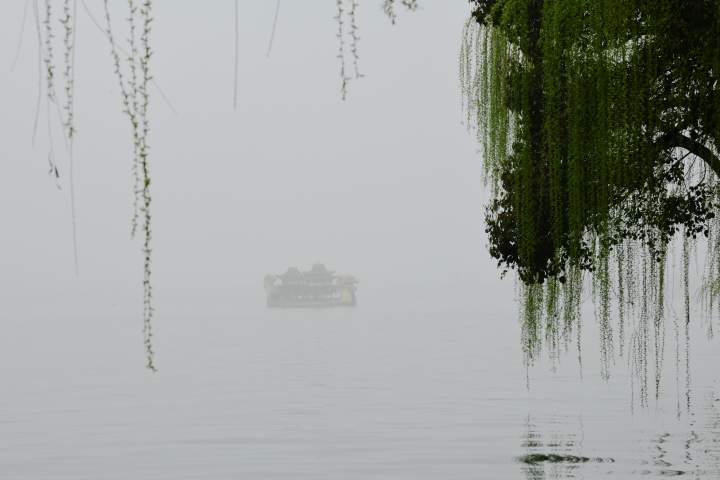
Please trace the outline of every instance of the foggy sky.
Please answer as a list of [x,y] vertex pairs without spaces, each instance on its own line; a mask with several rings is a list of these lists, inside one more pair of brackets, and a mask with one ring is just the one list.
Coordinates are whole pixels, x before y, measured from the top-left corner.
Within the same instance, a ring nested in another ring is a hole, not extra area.
[[[177,115],[152,90],[150,135],[154,240],[154,277],[159,323],[180,313],[214,312],[230,315],[243,308],[263,306],[262,277],[294,265],[305,269],[317,260],[360,279],[359,299],[405,292],[421,302],[416,288],[481,291],[508,312],[512,312],[512,280],[502,281],[487,252],[483,221],[485,196],[476,141],[462,124],[457,70],[460,33],[469,11],[465,2],[425,1],[417,13],[402,12],[395,27],[383,14],[379,2],[361,2],[359,13],[361,80],[351,83],[347,101],[341,102],[334,2],[286,2],[282,4],[272,56],[265,58],[275,2],[257,0],[240,2],[239,103],[233,112],[233,2],[155,1],[153,76],[175,106]],[[17,69],[9,72],[19,33],[23,0],[3,4],[0,33],[0,90],[3,174],[0,181],[0,210],[4,232],[0,254],[0,317],[20,319],[51,315],[102,314],[110,309],[131,319],[139,316],[141,305],[141,262],[139,242],[129,240],[131,210],[131,143],[128,122],[123,115],[107,42],[80,8],[77,47],[75,158],[80,277],[73,272],[67,160],[56,118],[53,125],[62,190],[47,176],[48,139],[44,106],[41,112],[37,146],[30,146],[37,87],[37,47],[32,17],[28,17]],[[113,11],[118,38],[123,35],[124,2]],[[96,17],[102,19],[102,1],[87,0]]]

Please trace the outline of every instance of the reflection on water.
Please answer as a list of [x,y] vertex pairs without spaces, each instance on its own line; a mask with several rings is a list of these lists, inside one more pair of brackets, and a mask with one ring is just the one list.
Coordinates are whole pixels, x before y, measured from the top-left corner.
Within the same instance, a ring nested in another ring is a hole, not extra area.
[[[631,430],[624,438],[611,435],[604,439],[598,439],[591,445],[585,445],[583,418],[555,416],[539,419],[528,417],[521,446],[525,453],[516,458],[525,477],[529,480],[588,478],[619,474],[622,478],[683,476],[687,478],[704,479],[720,478],[720,398],[712,391],[707,391],[695,412],[691,411],[686,422],[680,422],[654,432],[655,427],[662,427],[656,421],[640,422],[637,439]],[[621,458],[604,455],[614,452]]]
[[[584,433],[582,417],[574,421],[570,419],[564,422],[560,419],[552,418],[545,424],[554,427],[545,432],[528,417],[525,438],[522,446],[526,449],[527,453],[517,458],[526,477],[532,480],[575,478],[580,468],[585,464],[593,462],[599,463],[614,462],[612,458],[589,457],[582,454]],[[573,432],[573,426],[577,427]]]

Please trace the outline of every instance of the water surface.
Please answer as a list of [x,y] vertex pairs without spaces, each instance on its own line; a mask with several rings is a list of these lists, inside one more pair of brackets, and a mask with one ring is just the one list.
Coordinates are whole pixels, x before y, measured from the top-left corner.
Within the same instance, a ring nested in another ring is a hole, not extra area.
[[691,410],[677,399],[670,351],[663,400],[644,410],[630,409],[630,384],[621,359],[610,382],[602,382],[589,345],[582,380],[571,351],[555,374],[545,364],[530,371],[528,390],[518,346],[519,333],[514,316],[502,308],[461,293],[457,284],[443,290],[412,286],[389,293],[380,288],[360,290],[360,305],[353,309],[319,310],[268,310],[262,307],[262,293],[249,297],[237,314],[176,312],[157,320],[159,374],[143,371],[138,323],[132,318],[115,314],[77,318],[40,317],[29,320],[7,320],[0,346],[0,374],[4,387],[0,402],[0,472],[7,479],[286,479],[456,479],[649,478],[684,474],[688,478],[717,478],[720,473],[720,404],[713,366],[718,364],[716,345],[700,339],[692,355],[695,367]]

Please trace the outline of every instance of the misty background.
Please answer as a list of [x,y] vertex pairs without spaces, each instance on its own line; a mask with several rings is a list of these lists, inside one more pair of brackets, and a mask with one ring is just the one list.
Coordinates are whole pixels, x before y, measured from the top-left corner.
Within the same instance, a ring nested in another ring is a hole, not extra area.
[[[631,418],[626,360],[617,361],[611,382],[601,383],[592,313],[587,318],[583,381],[571,350],[555,374],[545,362],[533,369],[527,389],[512,275],[503,281],[485,246],[484,211],[487,198],[477,141],[463,124],[457,70],[461,30],[470,10],[466,2],[423,1],[413,14],[400,9],[396,26],[382,13],[380,1],[359,2],[360,68],[365,78],[351,82],[347,101],[341,102],[335,2],[282,2],[271,57],[265,58],[276,2],[256,0],[240,1],[238,109],[233,111],[233,1],[154,0],[153,75],[177,113],[151,89],[151,155],[156,358],[160,373],[145,371],[142,340],[142,262],[139,239],[129,239],[132,210],[130,127],[122,109],[108,42],[80,6],[77,39],[75,177],[80,275],[74,273],[67,155],[53,111],[55,154],[61,169],[61,190],[47,174],[49,145],[45,107],[41,109],[36,146],[30,145],[38,83],[38,59],[32,14],[28,17],[16,70],[9,72],[21,29],[23,0],[2,4],[0,18],[0,154],[4,171],[0,178],[0,374],[5,390],[0,399],[0,467],[16,478],[223,478],[242,473],[251,478],[369,478],[479,478],[541,478],[514,466],[531,438],[565,443],[569,452],[623,459],[633,473],[656,452],[655,431],[679,432],[675,443],[684,446],[686,422],[676,423],[672,377],[668,377],[667,402]],[[296,266],[306,270],[316,261],[360,279],[356,309],[296,312],[266,310],[263,277]],[[708,426],[718,419],[713,394],[703,389],[698,395]],[[123,37],[125,2],[112,2],[117,39]],[[693,357],[699,364],[717,359],[712,347],[701,342]],[[102,1],[86,1],[103,26]],[[694,380],[705,387],[716,381],[708,371]]]
[[[263,304],[262,277],[267,273],[280,273],[292,264],[305,269],[318,260],[330,268],[355,275],[361,280],[361,298],[393,289],[393,296],[419,284],[452,292],[472,283],[471,291],[492,289],[492,299],[511,300],[512,282],[501,282],[485,248],[481,164],[474,138],[463,128],[457,77],[457,55],[461,29],[469,11],[466,5],[425,2],[417,13],[403,13],[394,27],[377,4],[364,3],[359,10],[361,70],[367,77],[351,83],[348,101],[341,102],[334,5],[288,2],[281,7],[272,57],[265,58],[275,2],[240,2],[239,108],[232,112],[233,72],[233,2],[155,2],[152,37],[154,77],[179,113],[175,114],[152,89],[151,144],[154,244],[154,271],[160,332],[171,314],[233,313],[252,303]],[[138,242],[129,242],[131,141],[127,119],[123,115],[107,42],[80,7],[77,44],[75,165],[80,276],[73,275],[68,166],[57,125],[53,125],[63,191],[58,191],[46,173],[48,146],[43,106],[36,148],[30,147],[37,82],[37,56],[33,20],[29,18],[16,71],[2,76],[2,155],[6,165],[0,194],[5,228],[0,289],[19,302],[8,313],[88,312],[112,308],[131,317],[139,311],[140,263]],[[23,1],[4,6],[0,57],[11,63],[20,27]],[[124,3],[113,11],[119,39],[123,34]],[[97,18],[103,20],[102,2],[87,2]]]

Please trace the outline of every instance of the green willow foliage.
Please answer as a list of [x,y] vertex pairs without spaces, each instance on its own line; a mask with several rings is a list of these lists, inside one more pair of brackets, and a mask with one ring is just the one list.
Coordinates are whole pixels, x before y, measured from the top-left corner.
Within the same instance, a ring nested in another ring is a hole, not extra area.
[[[346,100],[351,82],[364,76],[361,72],[359,66],[359,43],[360,39],[357,13],[359,6],[358,0],[336,0],[336,14],[335,19],[337,23],[338,55],[340,70],[340,92],[342,100]],[[384,0],[382,7],[385,14],[394,25],[398,19],[396,7],[398,3],[408,11],[416,11],[419,5],[417,0]],[[268,56],[271,47],[278,15],[279,1],[276,8],[276,16],[273,23],[270,45],[268,49]],[[349,73],[349,63],[352,67],[352,73]],[[346,59],[349,52],[351,60]]]
[[[102,27],[91,14],[84,0],[80,0],[91,20],[109,40],[114,68],[120,88],[123,111],[130,120],[133,144],[134,211],[131,230],[133,235],[142,230],[143,274],[143,333],[147,368],[155,371],[154,352],[152,342],[152,322],[154,315],[151,275],[151,245],[152,239],[149,158],[149,107],[150,103],[149,86],[152,81],[150,66],[151,55],[150,38],[152,18],[152,0],[126,0],[129,52],[116,44],[110,13],[109,0],[103,0],[105,11],[106,29]],[[33,130],[33,144],[36,137],[41,104],[44,96],[46,109],[47,125],[49,173],[60,186],[60,169],[55,158],[53,132],[53,112],[60,122],[69,160],[69,176],[75,270],[78,271],[78,264],[73,163],[73,144],[76,133],[74,104],[75,96],[75,47],[78,0],[27,0],[26,5],[32,4],[39,50],[38,61],[39,66],[38,99]],[[60,36],[62,48],[62,60],[58,61],[56,38]],[[62,32],[61,36],[56,33],[58,27]]]
[[[493,198],[486,215],[491,254],[503,270],[517,271],[523,296],[522,320],[524,353],[529,363],[536,359],[544,343],[552,358],[577,335],[578,350],[581,326],[580,309],[585,277],[590,276],[602,348],[603,376],[607,378],[614,353],[629,348],[640,387],[640,403],[647,403],[649,370],[655,370],[655,395],[660,391],[659,367],[662,363],[666,309],[665,280],[670,245],[675,236],[683,238],[684,324],[687,333],[690,313],[688,264],[690,247],[696,237],[708,237],[709,263],[704,290],[709,309],[720,307],[720,232],[718,225],[720,158],[720,0],[471,0],[472,15],[465,27],[460,55],[460,74],[467,124],[475,127],[484,150],[486,175],[493,187]],[[654,354],[655,368],[647,363]]]
[[[143,333],[147,368],[155,372],[152,325],[154,314],[151,259],[152,228],[149,159],[149,85],[152,79],[150,71],[150,63],[152,52],[150,45],[150,37],[152,17],[152,0],[127,0],[129,34],[128,39],[129,51],[123,63],[113,34],[112,22],[108,0],[104,0],[104,7],[107,30],[115,72],[120,89],[123,111],[130,121],[133,143],[134,212],[131,227],[131,235],[135,236],[138,229],[142,229],[143,275]],[[126,64],[128,74],[124,73],[123,64]]]
[[409,11],[416,11],[419,5],[418,0],[383,0],[383,11],[393,24],[395,24],[397,20],[397,16],[396,5],[401,4],[405,9]]
[[[75,54],[75,34],[76,0],[62,0],[60,8],[56,8],[52,0],[43,0],[42,9],[39,0],[32,0],[32,7],[35,23],[38,47],[38,97],[33,128],[33,145],[36,138],[42,101],[45,100],[47,127],[49,146],[48,157],[49,173],[60,189],[61,183],[60,168],[55,157],[52,115],[56,114],[62,129],[63,139],[68,150],[69,162],[69,179],[74,260],[75,271],[78,272],[78,262],[74,189],[74,163],[73,146],[75,134],[74,98]],[[62,27],[61,43],[62,47],[61,61],[58,61],[55,27]],[[25,16],[30,0],[26,0],[23,18],[23,30],[24,28]],[[21,41],[15,58],[17,62]],[[62,12],[58,17],[57,11]]]

